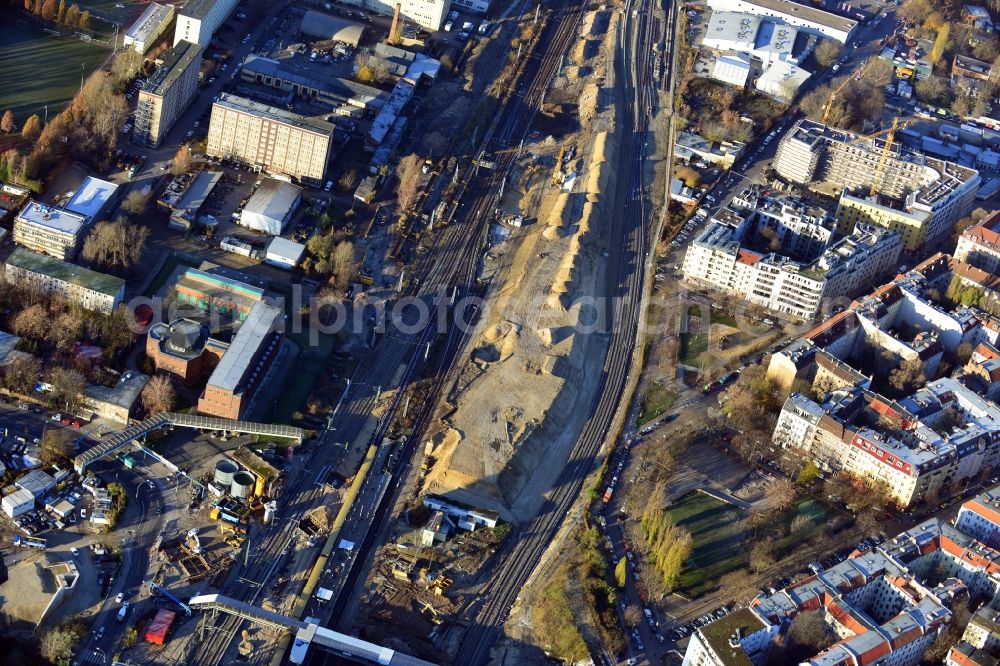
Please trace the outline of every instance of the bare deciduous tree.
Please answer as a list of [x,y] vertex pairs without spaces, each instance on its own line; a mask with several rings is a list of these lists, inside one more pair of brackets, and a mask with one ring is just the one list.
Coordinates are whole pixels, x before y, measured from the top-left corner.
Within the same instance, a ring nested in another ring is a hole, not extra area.
[[416,154],[410,154],[400,160],[396,170],[398,180],[397,191],[397,201],[401,212],[407,212],[415,204],[419,194],[419,190],[422,161]]
[[36,304],[24,309],[14,317],[13,324],[14,331],[17,335],[35,340],[41,340],[45,338],[49,330],[48,314],[45,308],[41,304]]
[[74,369],[56,367],[48,372],[48,382],[53,386],[52,397],[53,403],[59,405],[67,412],[73,412],[79,404],[81,395],[86,387],[86,381],[82,374]]
[[38,139],[42,130],[42,122],[40,118],[37,114],[30,115],[23,125],[21,133],[23,137],[31,141]]
[[15,120],[12,111],[8,110],[4,112],[2,119],[0,119],[0,131],[7,133],[13,132],[15,128]]
[[141,396],[142,404],[150,415],[172,410],[175,404],[176,396],[173,385],[169,378],[164,375],[156,375],[149,380],[143,390]]
[[139,216],[146,210],[150,198],[150,194],[141,190],[131,190],[121,205],[122,210],[133,216]]
[[332,271],[336,276],[337,286],[342,289],[346,289],[356,269],[356,265],[357,261],[355,248],[352,242],[345,240],[338,244],[334,249],[331,255],[330,262]]
[[131,268],[141,259],[149,234],[149,228],[128,222],[127,218],[119,217],[113,222],[102,221],[97,223],[84,243],[82,255],[87,261],[110,267]]
[[171,167],[171,171],[174,175],[178,175],[186,173],[192,168],[193,162],[192,152],[188,144],[182,144],[179,148],[174,157]]
[[5,367],[3,377],[3,385],[10,391],[24,395],[28,394],[32,391],[42,367],[41,361],[36,357],[19,357]]

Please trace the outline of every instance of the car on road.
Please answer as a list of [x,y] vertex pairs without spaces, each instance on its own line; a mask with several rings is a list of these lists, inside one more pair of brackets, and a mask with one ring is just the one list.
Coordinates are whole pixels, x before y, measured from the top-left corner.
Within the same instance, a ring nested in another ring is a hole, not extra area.
[[119,604],[123,603],[124,597],[124,592],[120,592],[116,595],[115,602]]
[[72,547],[74,548],[71,548],[71,553],[73,557],[77,557],[79,556],[79,552],[77,548],[76,547]]
[[70,418],[66,417],[65,417],[61,419],[61,423],[65,425],[71,425],[72,422]]

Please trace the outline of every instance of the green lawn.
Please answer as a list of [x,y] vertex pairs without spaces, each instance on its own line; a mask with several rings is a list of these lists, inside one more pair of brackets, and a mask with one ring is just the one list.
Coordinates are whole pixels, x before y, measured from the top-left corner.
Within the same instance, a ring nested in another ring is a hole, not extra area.
[[[699,492],[691,492],[668,509],[675,524],[685,527],[693,536],[693,551],[680,577],[679,590],[690,597],[698,597],[712,590],[718,583],[719,578],[729,572],[748,566],[748,556],[743,547],[740,521],[747,515],[745,511]],[[814,500],[806,499],[784,512],[774,516],[774,525],[782,524],[784,536],[774,541],[774,554],[777,560],[788,556],[804,542],[815,535],[824,528],[827,515],[825,508]],[[800,515],[808,516],[811,523],[794,534],[788,530],[793,521]]]
[[827,511],[822,505],[813,500],[806,499],[801,501],[796,505],[781,515],[779,519],[786,527],[790,527],[793,520],[800,515],[808,517],[811,522],[810,526],[795,533],[789,533],[775,542],[775,555],[779,559],[789,555],[802,543],[824,528],[827,517]]
[[733,328],[740,328],[735,318],[730,314],[724,311],[718,310],[713,310],[711,313],[711,323],[724,325]]
[[692,597],[699,596],[712,589],[723,574],[747,566],[748,558],[741,545],[740,520],[744,517],[745,511],[699,492],[692,492],[670,507],[669,511],[675,524],[682,526],[692,533],[693,543],[692,553],[682,572],[679,585],[680,590]]
[[109,51],[105,48],[73,38],[59,38],[47,35],[36,24],[25,21],[14,9],[9,9],[7,19],[0,26],[0,111],[12,110],[19,127],[28,116],[36,113],[44,118],[44,107],[48,105],[48,118],[53,118],[80,88],[81,74],[89,75],[100,63]]
[[708,347],[708,338],[707,334],[699,333],[681,333],[680,337],[678,357],[679,362],[686,365],[697,366],[700,355],[706,351]]
[[647,390],[643,396],[637,421],[640,426],[662,414],[673,405],[677,398],[677,394],[667,387],[654,383]]

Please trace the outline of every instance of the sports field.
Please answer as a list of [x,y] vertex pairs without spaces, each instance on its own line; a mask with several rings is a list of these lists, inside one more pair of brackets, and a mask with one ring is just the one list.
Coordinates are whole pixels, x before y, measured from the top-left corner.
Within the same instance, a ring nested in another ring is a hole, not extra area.
[[98,66],[109,51],[105,48],[73,38],[59,38],[48,35],[34,24],[15,18],[15,20],[0,23],[0,111],[13,110],[18,127],[34,112],[44,117],[44,108],[47,104],[50,118],[57,114],[79,89],[82,74],[86,77]]

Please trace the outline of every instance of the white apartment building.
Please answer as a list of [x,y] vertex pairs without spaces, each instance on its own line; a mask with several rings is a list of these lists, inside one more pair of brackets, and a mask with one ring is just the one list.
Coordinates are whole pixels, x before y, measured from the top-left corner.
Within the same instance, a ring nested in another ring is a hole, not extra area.
[[184,41],[207,46],[215,32],[227,18],[236,6],[240,0],[188,0],[182,9],[178,10],[174,39],[174,46]]
[[27,286],[61,297],[72,303],[76,303],[89,310],[109,314],[120,304],[124,295],[125,281],[114,276],[107,275],[21,248],[17,248],[9,257],[4,267],[4,280],[8,283]]
[[[793,448],[809,456],[823,469],[834,472],[845,471],[862,480],[879,485],[892,495],[901,506],[909,506],[935,493],[945,497],[951,494],[951,486],[973,478],[983,469],[992,467],[1000,461],[1000,408],[976,394],[954,379],[947,377],[936,380],[907,398],[894,402],[860,389],[839,393],[822,407],[801,394],[793,393],[782,408],[773,435],[773,441],[783,448]],[[934,428],[950,419],[953,425],[943,434]],[[899,426],[890,430],[882,426],[883,421],[895,423]]]
[[796,27],[810,34],[833,39],[842,43],[850,42],[857,27],[856,21],[789,0],[709,0],[709,7],[715,12],[721,11],[743,13],[767,17],[778,23]]
[[849,296],[888,275],[896,265],[902,247],[899,234],[883,229],[859,225],[855,233],[831,245],[832,226],[824,211],[808,209],[792,197],[771,197],[749,190],[734,198],[731,207],[724,210],[693,241],[686,252],[682,270],[686,280],[737,295],[743,299],[766,308],[809,320],[817,313],[823,299]]
[[334,125],[319,119],[303,116],[230,94],[223,94],[213,105],[208,134],[206,151],[208,155],[237,160],[257,166],[271,174],[283,174],[304,182],[320,184],[324,179],[331,148],[331,141]]
[[202,46],[194,42],[182,41],[163,54],[156,70],[140,91],[135,112],[135,125],[132,139],[135,144],[157,147],[180,116],[185,111],[197,92],[198,78]]
[[123,42],[124,46],[133,48],[139,55],[144,55],[163,34],[167,29],[174,17],[175,7],[171,5],[167,5],[151,2],[139,18],[130,28],[125,35]]
[[954,255],[956,259],[993,274],[1000,274],[1000,211],[995,211],[977,224],[965,230],[959,237]]
[[699,628],[693,633],[682,663],[686,666],[765,666],[775,662],[771,649],[776,638],[785,632],[801,613],[816,612],[831,638],[814,656],[802,662],[803,666],[841,666],[845,664],[878,664],[882,666],[917,666],[926,650],[952,618],[949,608],[953,597],[966,594],[966,585],[955,580],[931,588],[922,582],[922,572],[909,571],[904,561],[879,551],[855,552],[850,558],[766,596],[761,595],[750,601],[749,606]]
[[[440,30],[451,8],[452,0],[400,0],[400,17],[405,21],[414,23],[430,30]],[[355,6],[383,15],[393,15],[397,3],[386,0],[343,0],[343,4]],[[484,0],[462,0],[461,7],[485,13],[489,7],[489,3]]]
[[13,238],[15,243],[40,253],[44,253],[61,260],[70,260],[75,257],[81,245],[89,218],[85,215],[65,209],[60,209],[29,200],[14,219]]
[[955,522],[956,527],[978,540],[993,548],[1000,548],[1000,488],[994,488],[963,503]]
[[877,195],[883,200],[868,202],[856,197],[842,204],[845,214],[839,230],[848,234],[856,221],[877,224],[885,223],[906,234],[905,245],[909,251],[940,242],[949,235],[956,222],[972,210],[981,181],[978,171],[925,155],[896,143],[883,163],[884,137],[865,138],[803,118],[786,134],[779,145],[773,165],[776,172],[787,180],[799,184],[826,183],[848,190],[864,191],[870,189],[876,174],[881,172]]

